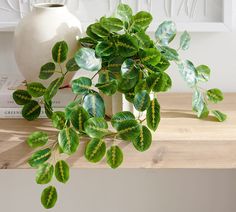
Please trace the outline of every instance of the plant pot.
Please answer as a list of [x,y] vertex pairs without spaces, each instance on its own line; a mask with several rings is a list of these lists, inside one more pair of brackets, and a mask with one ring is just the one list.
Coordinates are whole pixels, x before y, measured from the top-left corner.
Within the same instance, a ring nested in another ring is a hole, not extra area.
[[[51,49],[56,42],[64,40],[68,43],[69,48],[69,52],[68,59],[72,57],[79,47],[78,41],[78,37],[80,37],[82,32],[81,25],[80,21],[76,17],[70,13],[65,5],[59,4],[44,3],[42,4],[34,4],[31,12],[21,20],[17,27],[15,31],[14,44],[15,58],[19,69],[25,78],[26,81],[40,81],[38,78],[41,66],[48,62],[52,61]],[[67,79],[65,80],[65,84],[68,84],[73,75],[68,75]],[[49,78],[51,79],[45,83],[43,83],[47,85],[53,79]],[[54,74],[54,78],[58,77],[58,74]]]

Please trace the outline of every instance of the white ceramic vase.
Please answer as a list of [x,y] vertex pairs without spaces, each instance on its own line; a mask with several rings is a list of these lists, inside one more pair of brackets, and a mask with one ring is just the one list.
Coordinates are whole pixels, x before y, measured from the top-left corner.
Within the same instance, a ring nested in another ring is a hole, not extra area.
[[[65,5],[59,4],[43,3],[45,4],[34,4],[31,12],[21,20],[17,27],[16,26],[14,41],[15,58],[19,69],[27,81],[40,81],[38,77],[41,66],[48,62],[52,61],[51,49],[56,42],[64,40],[68,43],[69,48],[69,52],[68,59],[78,50],[78,37],[80,37],[82,32],[81,25],[80,21],[76,17],[70,13]],[[70,74],[65,81],[67,84],[72,77]]]

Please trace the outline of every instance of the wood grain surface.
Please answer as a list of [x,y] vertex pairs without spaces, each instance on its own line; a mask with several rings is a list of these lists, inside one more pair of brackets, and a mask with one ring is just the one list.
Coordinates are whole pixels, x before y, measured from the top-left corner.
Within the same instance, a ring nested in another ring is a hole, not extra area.
[[[236,168],[236,94],[232,93],[225,94],[225,99],[223,103],[216,105],[210,105],[214,109],[219,109],[228,115],[228,120],[222,123],[217,122],[213,116],[203,120],[197,119],[191,108],[191,94],[160,94],[159,99],[161,106],[161,122],[159,128],[153,135],[153,142],[151,148],[147,151],[143,153],[137,152],[134,148],[131,143],[127,142],[117,141],[124,152],[124,162],[120,168]],[[11,119],[0,119],[0,169],[10,169],[29,168],[27,161],[28,157],[32,154],[33,150],[26,145],[25,140],[30,132],[37,130],[44,130],[48,132],[51,138],[51,142],[56,139],[57,132],[52,128],[49,120],[43,119],[31,122],[21,119],[9,120]],[[87,141],[83,140],[77,153],[71,157],[65,159],[70,163],[73,168],[108,168],[105,159],[97,164],[92,164],[86,161],[83,155],[84,148]],[[108,140],[107,146],[111,145]],[[63,158],[67,156],[59,156]]]

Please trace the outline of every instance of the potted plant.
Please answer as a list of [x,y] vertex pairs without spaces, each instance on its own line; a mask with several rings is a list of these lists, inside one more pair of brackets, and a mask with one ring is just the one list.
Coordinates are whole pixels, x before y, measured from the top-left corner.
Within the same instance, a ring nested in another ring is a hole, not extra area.
[[[36,148],[36,152],[31,156],[28,162],[31,167],[37,168],[36,179],[37,184],[48,184],[54,175],[59,182],[66,183],[69,178],[69,165],[63,160],[59,159],[55,164],[49,160],[56,153],[71,155],[75,153],[79,147],[80,139],[89,138],[85,149],[84,155],[89,162],[95,163],[106,157],[107,164],[112,168],[117,168],[122,164],[123,158],[122,149],[116,145],[106,148],[107,139],[111,142],[117,139],[128,141],[140,152],[147,150],[152,142],[152,131],[156,131],[160,120],[160,106],[158,102],[158,93],[167,91],[172,85],[171,77],[165,72],[172,63],[176,63],[182,77],[193,90],[193,109],[199,118],[204,118],[208,116],[210,111],[219,121],[225,121],[226,115],[216,110],[209,110],[208,102],[216,103],[223,100],[223,93],[216,88],[205,91],[199,86],[199,82],[208,82],[211,70],[205,65],[194,66],[190,60],[181,60],[179,56],[179,50],[187,50],[189,46],[190,36],[187,32],[182,33],[178,50],[171,48],[168,44],[175,38],[176,32],[175,24],[171,21],[164,21],[157,29],[154,40],[150,38],[146,31],[152,20],[151,14],[144,11],[134,14],[128,5],[119,4],[114,17],[103,17],[98,21],[87,28],[87,36],[80,39],[81,48],[77,51],[75,55],[64,64],[67,59],[68,47],[65,41],[58,41],[52,49],[52,60],[42,66],[38,78],[45,80],[57,74],[57,78],[47,87],[38,82],[26,82],[26,90],[16,90],[13,95],[16,104],[23,105],[22,116],[29,121],[34,120],[40,115],[41,107],[45,108],[46,113],[52,124],[57,130],[58,137],[52,141],[46,132],[38,131],[33,133],[28,137],[27,142],[30,147]],[[82,76],[72,81],[71,86],[72,91],[75,95],[74,101],[68,103],[63,112],[53,110],[52,100],[61,86],[67,74],[81,69],[94,72],[93,78]],[[109,96],[113,95],[118,92],[124,94],[126,99],[133,104],[136,110],[146,113],[145,118],[135,117],[130,111],[122,111],[115,114],[110,118],[106,116],[105,102],[99,92]],[[45,208],[51,208],[55,205],[57,198],[57,192],[55,186],[49,186],[42,191],[41,202]],[[112,128],[108,128],[108,122],[112,124]],[[93,79],[99,75],[98,82]]]

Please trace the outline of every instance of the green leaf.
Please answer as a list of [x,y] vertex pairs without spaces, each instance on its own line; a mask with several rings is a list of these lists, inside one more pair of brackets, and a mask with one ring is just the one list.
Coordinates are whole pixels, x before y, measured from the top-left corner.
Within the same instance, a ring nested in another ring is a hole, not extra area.
[[125,4],[119,4],[117,8],[116,13],[115,13],[117,18],[121,19],[124,22],[130,22],[132,18],[132,12],[133,14],[131,7],[130,9],[129,5]]
[[134,105],[135,109],[142,112],[143,110],[144,112],[149,105],[150,103],[150,98],[149,94],[146,90],[142,90],[144,91],[141,91],[137,93],[136,94],[134,100]]
[[192,106],[193,110],[197,112],[198,119],[199,118],[204,118],[208,116],[209,115],[209,111],[206,104],[204,100],[204,98],[201,92],[197,90],[195,90],[192,98]]
[[134,36],[137,40],[140,48],[144,48],[143,49],[151,47],[153,43],[148,35],[144,33],[146,32],[143,31],[142,30],[138,31],[138,32],[134,34]]
[[86,95],[84,98],[83,106],[84,108],[91,116],[96,117],[104,117],[105,115],[105,105],[103,100],[101,96],[97,93],[93,93]]
[[180,48],[183,50],[187,50],[189,47],[190,42],[191,38],[189,33],[186,31],[185,31],[181,34],[180,39]]
[[172,84],[171,78],[165,73],[153,73],[147,77],[147,83],[149,90],[151,90],[155,92],[164,92],[170,88]]
[[61,42],[57,42],[54,46],[52,50],[52,57],[55,62],[61,64],[59,63],[63,63],[67,58],[68,50],[68,46],[66,42],[64,41],[59,41]]
[[84,126],[86,134],[90,136],[92,138],[101,138],[108,134],[108,132],[109,134],[108,125],[104,118],[100,118],[94,117],[89,119],[85,122]]
[[130,59],[126,59],[123,63],[121,67],[121,73],[123,78],[126,79],[130,79],[137,78],[139,75],[140,68],[138,66],[135,62],[134,60],[129,58]]
[[56,188],[52,186],[49,186],[43,190],[41,197],[41,202],[44,207],[44,208],[49,209],[54,207],[56,203],[57,199],[57,193]]
[[41,112],[41,108],[37,101],[33,100],[32,99],[29,103],[25,104],[22,110],[22,115],[26,120],[30,121],[34,120],[38,118]]
[[31,148],[35,148],[43,146],[48,142],[48,134],[44,132],[38,131],[34,132],[27,138],[27,143]]
[[118,84],[117,79],[116,81],[115,79],[104,83],[99,83],[94,86],[96,87],[105,94],[109,96],[110,96],[116,93],[116,92],[118,88]]
[[45,148],[47,149],[40,150],[36,152],[32,155],[28,161],[29,165],[32,167],[37,167],[47,161],[51,156],[51,149],[49,148]]
[[85,38],[80,38],[79,40],[80,44],[84,47],[90,48],[94,48],[97,44],[97,41],[89,37],[83,37]]
[[197,71],[194,66],[192,62],[188,60],[186,60],[178,64],[178,68],[180,73],[182,77],[186,82],[188,85],[192,87],[193,86],[197,84],[198,79],[198,75]]
[[217,103],[223,100],[224,98],[222,91],[216,88],[212,89],[211,89],[207,91],[207,96],[208,100],[214,103]]
[[27,86],[27,90],[31,96],[35,97],[39,97],[43,96],[46,90],[46,89],[41,83],[35,82],[31,82],[33,83],[28,83]]
[[[101,37],[100,37],[92,31],[92,27],[93,25],[94,24],[90,25],[87,27],[86,34],[92,39],[96,41],[102,41],[105,40]],[[90,49],[90,46],[89,47]]]
[[124,60],[122,57],[116,57],[112,58],[109,62],[108,66],[108,70],[114,73],[118,73],[117,72],[119,73],[121,70],[121,65],[123,64]]
[[118,90],[122,92],[123,93],[125,93],[130,90],[134,88],[136,85],[138,81],[138,77],[130,79],[126,78],[121,78],[118,82]]
[[49,102],[45,101],[44,105],[45,111],[46,116],[50,119],[52,118],[53,112],[52,106],[52,102],[50,100]]
[[54,170],[54,169],[53,165],[52,165],[48,163],[43,163],[45,164],[40,165],[36,173],[36,183],[39,184],[46,184],[50,182],[53,176]]
[[102,66],[102,62],[101,58],[97,58],[95,55],[95,50],[88,48],[81,48],[76,52],[75,56],[75,60],[79,67],[86,70],[91,71],[96,71],[100,70]]
[[62,78],[58,78],[51,82],[44,95],[44,99],[48,102],[49,101],[55,96],[58,91],[60,87],[63,83],[64,79],[64,77],[60,77]]
[[72,112],[77,110],[80,106],[81,101],[82,100],[78,99],[74,101],[69,103],[65,108],[65,112],[66,118],[68,121],[71,117]]
[[142,29],[146,29],[152,21],[152,15],[150,13],[143,11],[138,12],[134,17],[133,24],[135,26],[141,27]]
[[72,111],[70,118],[72,124],[78,131],[83,132],[84,130],[84,123],[89,119],[89,115],[88,113],[83,107],[79,106],[76,110]]
[[157,65],[156,67],[161,71],[163,72],[164,71],[168,69],[170,65],[170,62],[163,56],[162,56],[160,61]]
[[58,139],[59,145],[62,150],[65,154],[71,155],[77,151],[79,144],[79,137],[77,133],[73,128],[67,128],[69,127],[65,128],[59,132]]
[[148,108],[147,109],[146,120],[147,118],[147,124],[149,128],[150,129],[154,131],[156,130],[159,124],[160,120],[160,106],[156,98],[154,98],[151,102]]
[[52,117],[52,121],[53,127],[55,127],[57,129],[61,130],[65,127],[66,121],[65,113],[61,111],[57,111],[53,113]]
[[219,122],[222,122],[226,120],[227,119],[227,115],[217,110],[213,110],[211,111],[212,113],[216,118]]
[[129,34],[126,34],[119,36],[116,43],[117,49],[120,56],[125,57],[130,57],[136,55],[138,51],[138,41],[130,35]]
[[123,112],[119,112],[113,115],[111,119],[111,123],[114,128],[117,129],[120,125],[121,124],[125,121],[130,120],[135,120],[135,116],[133,115],[134,114],[128,111],[121,111]]
[[69,72],[74,72],[79,70],[80,68],[77,64],[74,58],[72,58],[69,60],[68,61],[66,64],[66,70]]
[[107,31],[112,32],[117,32],[123,29],[123,23],[120,19],[111,17],[109,18],[102,17],[100,21],[101,26],[107,30]]
[[116,80],[116,78],[115,74],[111,73],[109,70],[105,70],[99,73],[98,83],[101,84],[107,83],[113,80]]
[[16,104],[20,105],[24,105],[30,102],[32,98],[32,96],[27,92],[29,91],[21,90],[16,90],[15,92],[14,90],[13,97],[13,98],[16,103]]
[[72,89],[73,93],[78,94],[85,94],[89,92],[91,88],[92,84],[92,82],[90,78],[85,77],[81,77],[72,81]]
[[66,183],[69,179],[70,175],[70,170],[69,165],[65,162],[67,161],[61,160],[57,161],[57,162],[55,166],[55,176],[58,181],[62,183]]
[[123,153],[121,149],[120,150],[119,146],[111,146],[109,150],[107,152],[106,156],[108,165],[112,168],[114,169],[119,167],[122,164],[123,160]]
[[150,131],[146,126],[142,126],[141,128],[140,135],[134,140],[132,142],[134,146],[138,151],[142,152],[148,150],[152,142],[152,135]]
[[109,56],[114,53],[115,50],[114,45],[114,44],[108,41],[103,41],[97,44],[95,49],[96,53],[96,55],[100,57],[104,57]]
[[179,56],[178,52],[174,49],[167,46],[162,46],[160,49],[162,54],[167,60],[172,61],[177,61],[179,60]]
[[48,62],[50,63],[47,63],[41,67],[40,71],[39,78],[43,80],[49,79],[55,72],[56,67],[54,63],[52,62]]
[[158,64],[160,62],[161,58],[161,54],[157,49],[153,48],[147,48],[140,52],[141,63],[142,62],[144,64],[150,64],[154,66]]
[[163,45],[166,46],[173,40],[176,35],[176,26],[174,22],[170,21],[163,21],[165,22],[161,23],[155,33],[155,36],[158,42]]
[[85,151],[85,156],[88,161],[95,163],[100,161],[104,156],[106,152],[106,145],[105,143],[102,139],[94,138],[87,144]]
[[103,27],[102,27],[100,23],[94,23],[96,24],[92,24],[91,27],[91,31],[96,35],[99,37],[104,39],[104,38],[108,37],[109,33],[109,31],[108,31]]
[[123,140],[130,141],[134,140],[140,133],[140,127],[139,123],[135,120],[127,120],[122,122],[118,125],[117,130],[119,137],[123,139]]
[[130,102],[133,103],[135,95],[135,93],[134,89],[132,89],[130,90],[125,92],[125,99]]
[[196,68],[198,75],[198,80],[202,82],[206,82],[209,81],[210,77],[210,75],[211,71],[209,67],[205,65],[201,65],[197,67]]
[[135,93],[136,93],[140,92],[144,90],[148,90],[146,79],[142,79],[144,80],[141,80],[136,84],[135,89]]

